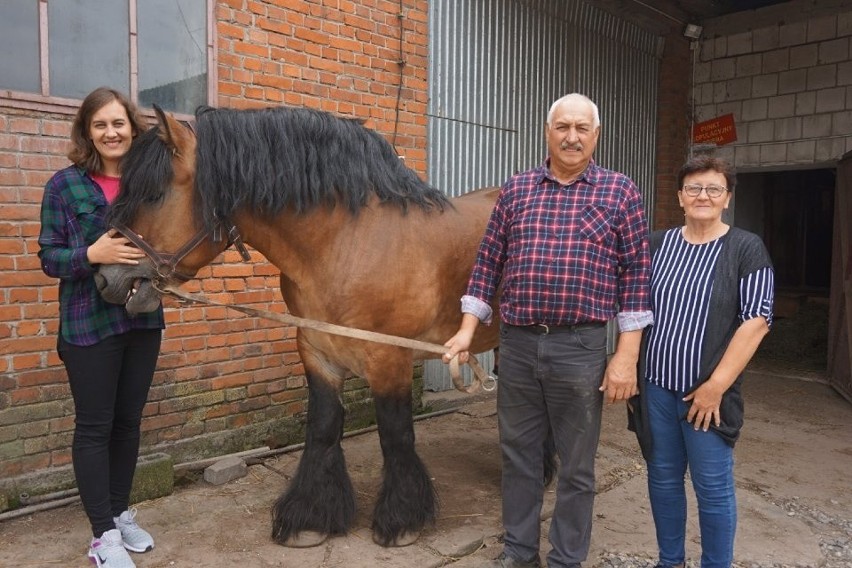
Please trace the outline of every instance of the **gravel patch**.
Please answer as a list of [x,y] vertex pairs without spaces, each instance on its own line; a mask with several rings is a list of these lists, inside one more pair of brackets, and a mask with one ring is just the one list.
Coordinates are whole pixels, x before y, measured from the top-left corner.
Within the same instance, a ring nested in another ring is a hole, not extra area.
[[[821,535],[819,544],[823,559],[818,566],[807,566],[802,564],[738,562],[732,563],[732,568],[852,568],[852,519],[832,515],[800,501],[798,497],[777,501],[764,491],[758,491],[761,495],[783,509],[789,516],[798,518],[810,526],[816,533]],[[655,568],[656,558],[608,552],[602,555],[594,566],[598,568]],[[700,561],[695,560],[686,562],[686,568],[700,568]]]

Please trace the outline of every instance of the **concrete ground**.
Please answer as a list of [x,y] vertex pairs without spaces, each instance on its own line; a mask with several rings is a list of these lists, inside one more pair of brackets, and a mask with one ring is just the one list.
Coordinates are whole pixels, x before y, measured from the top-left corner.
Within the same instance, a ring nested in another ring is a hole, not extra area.
[[[417,449],[433,476],[441,499],[440,519],[412,547],[382,549],[371,541],[370,512],[382,469],[376,432],[344,439],[344,450],[360,508],[353,532],[311,549],[285,549],[269,539],[271,505],[294,472],[300,452],[286,453],[251,466],[247,476],[218,487],[200,481],[178,488],[170,496],[138,504],[140,522],[156,537],[156,549],[133,557],[139,568],[192,567],[386,567],[390,568],[475,567],[500,553],[500,492],[495,400],[494,394],[456,395],[443,393],[426,396],[434,408],[458,407],[456,411],[416,422]],[[746,425],[736,450],[739,521],[735,566],[745,568],[812,567],[852,567],[852,407],[824,383],[751,370],[745,384]],[[625,412],[623,404],[605,408],[603,433],[598,456],[598,486],[592,544],[586,567],[653,566],[655,558],[653,527],[648,505],[644,467],[633,435],[624,429]],[[0,522],[0,567],[87,567],[88,526],[79,503]],[[690,500],[689,545],[690,566],[698,566],[699,546],[694,500]],[[546,538],[553,493],[547,493],[542,524],[542,559],[549,547]]]

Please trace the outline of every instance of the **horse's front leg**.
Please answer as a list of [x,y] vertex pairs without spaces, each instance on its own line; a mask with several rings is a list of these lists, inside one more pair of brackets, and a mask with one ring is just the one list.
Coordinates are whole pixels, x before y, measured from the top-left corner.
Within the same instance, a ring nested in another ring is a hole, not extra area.
[[374,542],[383,546],[405,546],[413,543],[419,536],[423,528],[434,522],[437,510],[436,494],[429,474],[416,452],[412,410],[412,384],[413,364],[409,359],[406,364],[388,365],[385,359],[383,367],[378,374],[373,374],[369,379],[375,402],[379,434],[384,461],[382,486],[374,509],[372,526]]
[[309,390],[305,446],[296,474],[286,492],[277,499],[272,512],[273,521],[272,536],[277,543],[292,547],[306,547],[319,545],[330,535],[343,535],[350,529],[355,513],[354,491],[347,471],[341,444],[344,419],[344,411],[340,395],[342,387],[342,378],[329,380],[318,374],[317,367],[328,372],[328,365],[316,364],[311,358],[303,356]]

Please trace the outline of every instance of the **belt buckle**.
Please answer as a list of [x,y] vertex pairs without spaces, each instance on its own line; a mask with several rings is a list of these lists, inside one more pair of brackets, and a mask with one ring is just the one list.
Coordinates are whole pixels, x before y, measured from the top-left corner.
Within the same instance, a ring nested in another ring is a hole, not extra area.
[[539,323],[535,325],[539,328],[539,333],[544,335],[548,335],[550,333],[550,329],[548,325],[546,324]]

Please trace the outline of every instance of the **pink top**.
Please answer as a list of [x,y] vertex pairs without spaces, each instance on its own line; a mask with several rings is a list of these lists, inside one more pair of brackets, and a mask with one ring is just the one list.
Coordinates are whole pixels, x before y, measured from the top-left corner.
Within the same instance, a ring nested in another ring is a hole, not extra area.
[[118,195],[120,179],[119,177],[108,176],[99,174],[92,174],[91,177],[101,188],[109,204],[112,203]]

